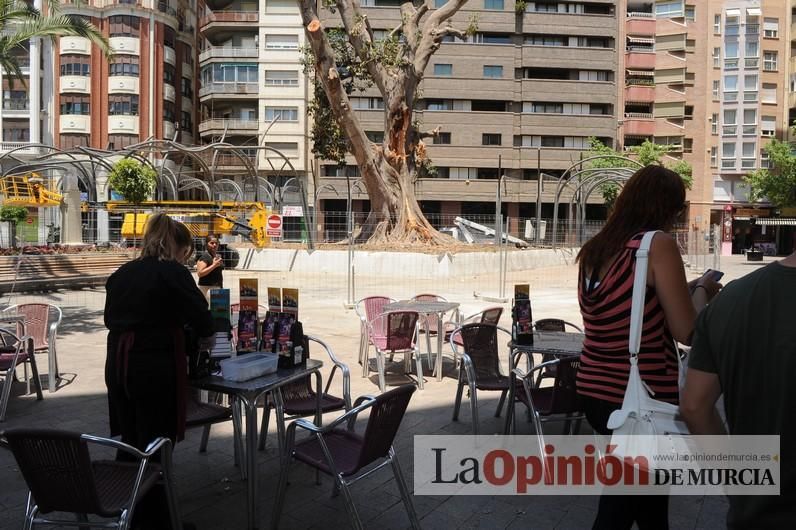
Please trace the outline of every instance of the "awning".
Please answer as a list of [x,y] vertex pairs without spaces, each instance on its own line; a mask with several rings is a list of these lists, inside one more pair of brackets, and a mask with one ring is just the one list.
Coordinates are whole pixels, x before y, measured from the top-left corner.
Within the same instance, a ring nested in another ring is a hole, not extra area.
[[759,225],[772,226],[796,226],[796,218],[756,218],[755,224]]
[[648,44],[655,44],[655,39],[653,38],[628,36],[628,38],[629,42],[633,43]]
[[761,15],[761,9],[758,7],[750,7],[746,9],[746,12],[747,16],[758,17]]
[[726,17],[739,17],[740,15],[740,9],[727,9],[726,12]]
[[654,71],[647,71],[631,70],[627,70],[627,76],[631,76],[654,77]]

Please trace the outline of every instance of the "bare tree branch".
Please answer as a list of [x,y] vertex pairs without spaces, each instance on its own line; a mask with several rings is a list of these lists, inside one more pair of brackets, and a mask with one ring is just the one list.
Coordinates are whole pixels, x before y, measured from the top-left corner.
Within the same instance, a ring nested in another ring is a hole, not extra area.
[[424,3],[417,9],[414,15],[413,19],[414,25],[418,26],[423,16],[427,13],[429,9],[428,5]]
[[[371,53],[373,42],[372,30],[366,16],[360,8],[359,0],[336,0],[335,4],[339,12],[349,41],[355,52],[367,69],[370,76],[384,95],[388,73],[380,62],[373,60]],[[300,0],[302,4],[306,3],[311,0]]]
[[442,7],[434,11],[423,25],[422,33],[422,37],[415,47],[414,70],[416,76],[422,77],[431,55],[439,48],[442,37],[454,30],[448,27],[443,27],[442,24],[447,21],[466,4],[468,0],[448,0]]
[[419,132],[417,133],[417,137],[420,139],[433,137],[437,137],[439,134],[442,126],[438,126],[432,130]]

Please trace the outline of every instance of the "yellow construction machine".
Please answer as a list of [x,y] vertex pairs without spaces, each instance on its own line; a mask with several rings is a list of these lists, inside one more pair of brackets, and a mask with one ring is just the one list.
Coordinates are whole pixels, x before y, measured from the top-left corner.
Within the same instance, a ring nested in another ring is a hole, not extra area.
[[137,206],[124,201],[108,201],[104,206],[110,212],[124,212],[121,235],[128,240],[142,237],[147,220],[154,211],[166,212],[172,218],[185,224],[195,238],[202,239],[210,235],[242,235],[252,242],[255,247],[262,248],[269,245],[270,239],[266,234],[266,225],[269,212],[262,202],[200,201],[146,201]]
[[55,186],[51,179],[44,179],[38,173],[32,172],[27,174],[17,175],[10,175],[0,179],[0,193],[3,197],[3,204],[11,206],[31,207],[32,208],[54,206],[61,205],[62,195],[52,190]]

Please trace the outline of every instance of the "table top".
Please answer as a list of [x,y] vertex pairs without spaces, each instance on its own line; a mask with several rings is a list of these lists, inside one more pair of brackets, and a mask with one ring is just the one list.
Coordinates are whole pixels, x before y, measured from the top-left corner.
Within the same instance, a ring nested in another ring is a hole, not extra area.
[[240,382],[228,380],[220,376],[211,376],[189,382],[193,387],[201,389],[231,394],[260,394],[294,381],[299,380],[319,370],[323,365],[322,361],[315,359],[308,359],[306,363],[292,368],[280,369],[276,372],[249,380]]
[[455,302],[432,301],[418,300],[404,300],[387,304],[383,307],[383,311],[415,311],[422,314],[437,313],[444,313],[458,308],[460,304]]
[[585,335],[580,333],[568,332],[540,331],[534,331],[534,343],[529,345],[518,345],[510,342],[509,347],[516,351],[556,355],[578,355],[582,352],[582,347]]

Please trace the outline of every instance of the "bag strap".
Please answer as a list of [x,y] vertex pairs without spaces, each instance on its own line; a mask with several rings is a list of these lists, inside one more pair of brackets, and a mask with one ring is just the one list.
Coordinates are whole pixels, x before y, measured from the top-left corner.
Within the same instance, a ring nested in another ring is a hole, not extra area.
[[629,350],[632,359],[637,357],[640,348],[647,282],[648,260],[649,249],[653,238],[658,231],[648,231],[643,236],[639,247],[636,253],[635,273],[633,286],[630,322],[629,345]]

